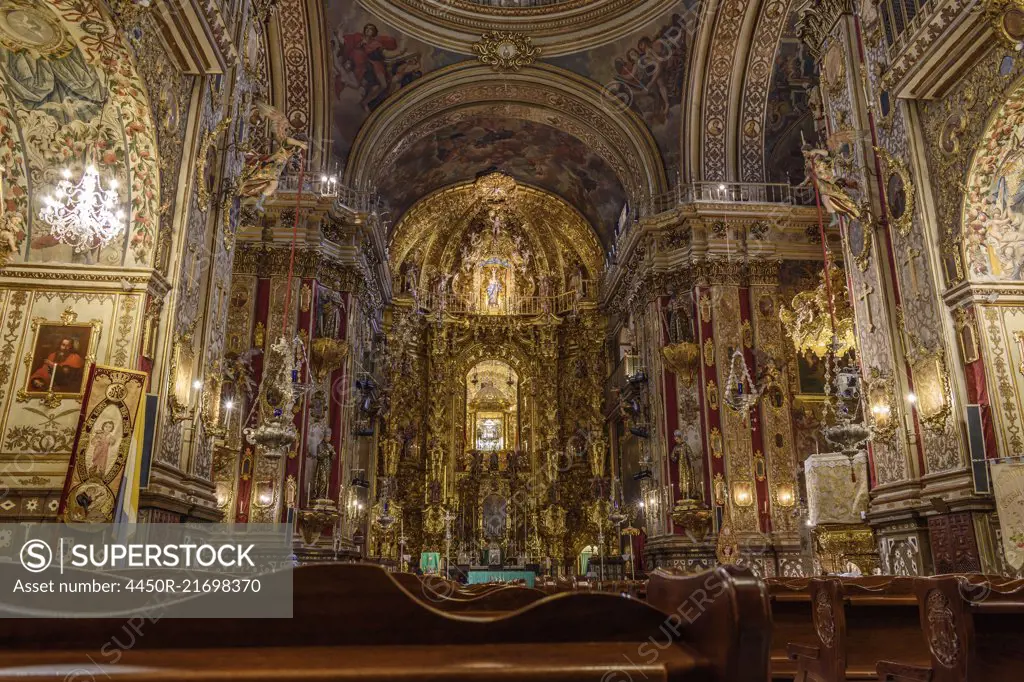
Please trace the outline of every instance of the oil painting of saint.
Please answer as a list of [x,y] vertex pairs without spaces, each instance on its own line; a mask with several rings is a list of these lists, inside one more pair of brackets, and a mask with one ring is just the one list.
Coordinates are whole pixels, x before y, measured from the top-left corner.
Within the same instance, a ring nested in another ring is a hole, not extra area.
[[81,394],[85,378],[86,358],[88,356],[92,330],[91,326],[80,325],[41,324],[32,356],[31,366],[32,370],[27,381],[26,394]]

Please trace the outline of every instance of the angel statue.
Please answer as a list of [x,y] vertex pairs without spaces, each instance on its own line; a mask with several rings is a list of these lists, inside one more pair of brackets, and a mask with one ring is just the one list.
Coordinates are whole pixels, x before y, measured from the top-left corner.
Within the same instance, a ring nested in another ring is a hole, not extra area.
[[678,466],[678,485],[680,496],[676,506],[694,508],[704,506],[704,490],[703,479],[699,457],[685,440],[682,431],[675,429],[674,434],[675,445],[671,452],[670,457]]
[[18,211],[9,211],[0,214],[0,268],[6,265],[19,253],[19,241],[24,237],[24,219]]
[[806,177],[801,186],[805,186],[812,183],[816,185],[824,207],[830,214],[846,216],[849,220],[858,220],[862,217],[860,209],[847,190],[856,188],[856,184],[848,179],[838,176],[835,170],[833,156],[828,150],[813,148],[805,142],[802,148],[806,166]]
[[299,151],[308,149],[308,144],[296,136],[289,121],[281,111],[272,106],[258,101],[256,105],[261,115],[271,123],[272,130],[278,141],[278,148],[270,154],[247,153],[245,163],[239,182],[238,195],[244,200],[258,199],[255,206],[261,212],[266,198],[274,194],[278,187],[281,175],[286,166]]

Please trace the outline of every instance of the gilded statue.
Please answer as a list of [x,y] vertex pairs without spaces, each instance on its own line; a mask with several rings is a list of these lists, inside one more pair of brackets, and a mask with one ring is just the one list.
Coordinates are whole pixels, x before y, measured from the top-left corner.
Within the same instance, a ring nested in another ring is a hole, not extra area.
[[698,456],[685,440],[682,431],[676,430],[674,434],[675,444],[670,455],[671,460],[678,465],[678,487],[680,495],[680,499],[676,506],[699,507],[704,507],[704,489],[701,464]]
[[324,430],[323,436],[317,448],[315,458],[316,462],[314,470],[311,497],[314,501],[328,499],[332,464],[336,453],[334,447],[330,444],[331,432],[329,427]]

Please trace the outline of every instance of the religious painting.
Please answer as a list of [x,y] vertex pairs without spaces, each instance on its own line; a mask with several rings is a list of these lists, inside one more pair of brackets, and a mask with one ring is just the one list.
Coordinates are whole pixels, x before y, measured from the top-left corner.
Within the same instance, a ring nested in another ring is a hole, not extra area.
[[578,210],[608,243],[626,199],[626,194],[615,171],[596,152],[581,141],[555,127],[540,123],[515,119],[475,118],[442,129],[415,142],[397,160],[379,188],[382,194],[388,196],[394,214],[398,219],[419,199],[438,189],[496,167],[517,179],[559,195]]
[[609,107],[633,111],[645,122],[655,138],[667,168],[676,167],[679,159],[678,135],[682,125],[684,87],[697,14],[691,7],[697,3],[683,0],[672,14],[654,19],[637,32],[619,39],[607,45],[550,60],[556,65],[576,72],[597,83],[603,84],[603,95]]
[[434,69],[466,58],[430,46],[409,37],[379,19],[355,2],[325,4],[325,20],[330,37],[328,45],[335,157],[344,163],[355,137],[366,118],[390,97]]
[[870,264],[873,236],[870,230],[870,223],[867,223],[863,220],[851,220],[847,222],[847,238],[851,254],[858,267],[862,272],[866,271]]
[[502,496],[496,494],[492,494],[484,498],[482,508],[484,533],[487,539],[500,539],[504,537],[506,528],[507,502]]
[[20,401],[36,398],[52,403],[63,398],[79,398],[83,393],[89,366],[94,358],[94,347],[98,339],[100,324],[99,320],[77,323],[77,315],[69,306],[59,320],[51,321],[40,318],[33,319],[31,328],[35,333],[32,349],[25,359],[28,371],[25,387],[17,394]]
[[[800,388],[799,393],[803,395],[824,395],[826,386],[826,363],[830,361],[825,357],[820,357],[813,353],[799,353],[797,357],[797,368]],[[840,367],[849,366],[853,364],[853,353],[849,353],[837,359],[836,365]]]
[[900,174],[898,173],[892,173],[889,177],[886,187],[886,195],[889,209],[892,216],[895,220],[899,220],[906,214],[907,204],[907,200],[906,187]]
[[980,357],[980,353],[977,341],[977,338],[973,322],[969,320],[964,320],[958,327],[957,332],[962,358],[964,364],[970,364],[977,361]]
[[136,481],[125,481],[125,475],[135,435],[135,430],[143,411],[147,373],[97,365],[91,370],[86,393],[58,514],[63,521],[74,523],[109,523],[115,519],[117,502],[123,487],[136,485]]
[[800,394],[825,394],[825,360],[812,353],[802,353],[797,355]]
[[1024,96],[1014,96],[999,110],[981,144],[968,180],[964,222],[966,231],[964,242],[967,275],[973,281],[1024,280]]
[[796,33],[796,13],[790,13],[775,55],[766,106],[764,132],[766,173],[768,181],[796,184],[804,180],[805,163],[802,151],[803,141],[813,142],[816,138],[811,103],[811,91],[818,83],[818,72],[816,62]]

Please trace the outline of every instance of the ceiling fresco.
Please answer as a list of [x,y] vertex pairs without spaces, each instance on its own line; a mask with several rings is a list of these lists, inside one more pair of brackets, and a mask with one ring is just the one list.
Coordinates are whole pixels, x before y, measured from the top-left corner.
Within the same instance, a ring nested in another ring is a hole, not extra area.
[[691,8],[692,2],[680,2],[673,12],[652,22],[642,30],[608,45],[569,56],[552,59],[551,63],[573,71],[599,84],[604,89],[609,107],[628,108],[645,122],[658,143],[669,176],[674,178],[679,162],[679,142],[682,123],[683,95],[687,65],[697,18]]
[[803,135],[809,143],[814,143],[816,136],[813,116],[810,105],[810,89],[818,85],[818,73],[813,59],[806,47],[796,35],[796,13],[791,13],[775,57],[771,87],[767,104],[765,130],[766,180],[770,182],[785,182],[798,183],[804,180],[804,162],[801,150]]
[[[687,0],[670,6],[671,10],[632,34],[603,46],[572,55],[546,60],[588,79],[603,89],[610,109],[628,109],[644,121],[656,139],[671,177],[678,162],[679,132],[681,124],[682,94],[691,36],[696,19],[695,13],[687,9],[691,3]],[[381,106],[384,101],[409,87],[426,74],[439,68],[475,58],[428,45],[401,32],[357,4],[330,2],[326,9],[332,70],[333,162],[336,167],[344,166],[353,141],[370,114]],[[465,179],[482,168],[474,168],[471,174],[456,179]],[[610,209],[603,207],[597,211],[610,214]],[[454,177],[451,172],[442,169],[443,175]],[[497,160],[487,165],[501,165]],[[589,184],[585,177],[579,184]],[[509,6],[502,1],[496,6]]]
[[611,233],[625,200],[625,194],[613,170],[598,156],[579,140],[551,126],[524,120],[483,118],[467,120],[458,125],[446,128],[416,143],[395,163],[386,183],[377,189],[389,198],[394,218],[398,218],[420,198],[442,187],[470,178],[492,167],[510,174],[519,181],[529,183],[557,194],[575,206],[597,230],[606,245],[610,242]]
[[343,166],[353,140],[368,116],[386,100],[430,71],[463,60],[468,57],[432,47],[402,34],[364,10],[356,2],[328,2],[325,9],[329,40],[328,48],[331,67],[331,85],[333,153],[336,166]]

